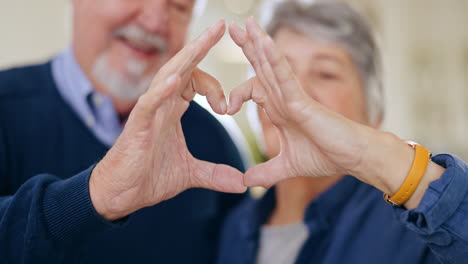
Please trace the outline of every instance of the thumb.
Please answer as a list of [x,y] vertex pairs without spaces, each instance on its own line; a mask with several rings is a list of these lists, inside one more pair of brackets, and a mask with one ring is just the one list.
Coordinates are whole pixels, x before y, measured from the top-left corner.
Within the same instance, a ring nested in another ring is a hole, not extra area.
[[239,171],[231,166],[220,164],[216,164],[204,161],[199,160],[195,160],[195,169],[191,179],[192,187],[196,187],[214,190],[217,191],[229,193],[244,193],[247,189],[243,182],[243,174]]
[[280,181],[291,177],[290,174],[291,170],[287,164],[289,164],[280,156],[278,156],[267,162],[257,165],[251,168],[245,173],[244,178],[244,184],[249,187],[260,186],[268,188]]

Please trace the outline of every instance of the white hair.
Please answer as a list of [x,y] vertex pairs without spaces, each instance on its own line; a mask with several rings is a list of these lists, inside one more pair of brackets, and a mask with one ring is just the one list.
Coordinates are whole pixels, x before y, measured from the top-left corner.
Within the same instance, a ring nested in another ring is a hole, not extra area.
[[105,53],[98,57],[93,67],[93,75],[99,82],[103,84],[109,93],[123,101],[128,102],[136,101],[149,87],[153,76],[147,77],[143,77],[143,73],[146,67],[145,63],[135,60],[128,60],[125,66],[126,66],[127,74],[120,73],[113,69],[109,64],[108,53]]
[[[108,53],[104,53],[98,57],[93,66],[93,73],[95,78],[106,87],[109,93],[121,100],[129,102],[136,101],[149,87],[153,76],[157,72],[146,74],[145,73],[148,63],[137,59],[128,59],[125,63],[125,72],[123,73],[113,69],[109,62]],[[161,62],[165,58],[168,48],[168,44],[165,38],[159,35],[148,32],[146,30],[135,24],[129,24],[117,29],[112,33],[116,37],[120,37],[133,40],[138,42],[142,42],[146,45],[158,50],[160,57]]]
[[358,12],[348,4],[343,2],[330,0],[326,1],[288,0],[270,0],[265,2],[261,10],[260,22],[266,29],[268,33],[272,36],[283,26],[288,26],[305,34],[318,38],[323,38],[339,45],[349,54],[353,62],[357,67],[363,81],[365,92],[367,108],[368,120],[371,125],[377,125],[382,121],[384,113],[384,101],[380,52],[371,28],[367,20]]

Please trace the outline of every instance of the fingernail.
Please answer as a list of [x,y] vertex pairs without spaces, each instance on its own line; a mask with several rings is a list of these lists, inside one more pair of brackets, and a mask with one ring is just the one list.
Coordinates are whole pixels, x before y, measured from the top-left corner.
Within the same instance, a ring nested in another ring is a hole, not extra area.
[[220,108],[223,114],[226,114],[227,112],[227,107],[228,109],[226,102],[223,100],[220,104]]
[[215,28],[223,25],[224,23],[225,25],[225,20],[223,19],[221,19],[217,21],[212,27]]

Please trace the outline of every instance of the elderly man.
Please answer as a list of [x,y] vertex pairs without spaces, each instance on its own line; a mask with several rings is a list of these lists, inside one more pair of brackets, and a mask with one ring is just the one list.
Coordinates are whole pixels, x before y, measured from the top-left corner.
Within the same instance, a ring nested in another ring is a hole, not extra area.
[[[155,205],[190,187],[204,187],[216,190],[237,193],[245,191],[240,172],[232,168],[213,164],[226,163],[242,171],[242,163],[238,152],[222,126],[207,112],[191,101],[194,91],[207,96],[216,112],[225,113],[226,107],[223,93],[215,79],[195,67],[222,35],[224,27],[221,22],[209,30],[170,63],[154,81],[152,93],[143,97],[136,107],[137,100],[147,89],[156,72],[183,47],[195,0],[151,0],[139,1],[117,0],[73,0],[74,29],[72,47],[48,63],[8,70],[0,74],[0,262],[13,263],[192,263],[211,263],[215,257],[219,225],[228,209],[239,200],[238,196],[199,189],[192,189],[171,200]],[[191,85],[182,95],[173,100],[157,89],[178,87],[187,82]],[[108,151],[107,156],[95,168],[90,166],[100,161]],[[172,114],[173,119],[167,119],[163,112]],[[128,115],[133,108],[137,114],[133,117]]]

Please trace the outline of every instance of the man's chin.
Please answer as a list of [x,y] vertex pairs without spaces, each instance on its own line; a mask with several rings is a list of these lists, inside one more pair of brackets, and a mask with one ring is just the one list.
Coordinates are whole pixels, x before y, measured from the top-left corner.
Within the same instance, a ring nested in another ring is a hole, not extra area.
[[122,78],[108,79],[105,85],[106,89],[110,95],[124,102],[129,103],[137,101],[138,98],[147,91],[151,83],[151,79],[141,77],[140,79],[126,78]]
[[93,67],[93,73],[94,77],[102,87],[102,92],[108,95],[124,102],[134,102],[147,90],[151,82],[153,76],[149,77],[145,76],[144,72],[146,68],[139,63],[129,63],[127,66],[127,72],[122,73],[114,69],[110,66],[106,54],[97,59]]

